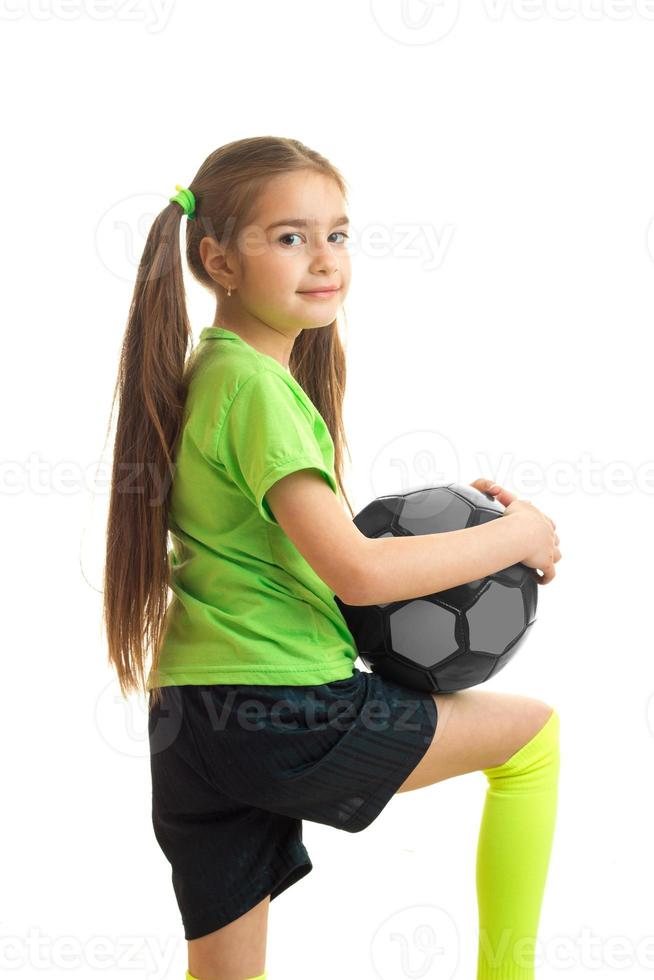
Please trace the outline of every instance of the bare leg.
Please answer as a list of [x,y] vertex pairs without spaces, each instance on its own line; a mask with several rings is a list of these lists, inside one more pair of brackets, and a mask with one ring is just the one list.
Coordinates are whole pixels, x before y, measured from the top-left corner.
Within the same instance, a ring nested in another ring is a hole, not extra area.
[[535,947],[555,825],[559,767],[559,715],[548,705],[533,699],[505,693],[469,690],[445,695],[433,695],[439,712],[434,739],[421,760],[397,792],[413,790],[469,772],[482,770],[488,781],[477,849],[476,879],[479,919],[477,980],[534,980]]
[[188,971],[198,980],[247,980],[262,975],[265,970],[268,916],[270,901],[270,894],[265,899],[246,913],[224,927],[197,939],[188,941]]

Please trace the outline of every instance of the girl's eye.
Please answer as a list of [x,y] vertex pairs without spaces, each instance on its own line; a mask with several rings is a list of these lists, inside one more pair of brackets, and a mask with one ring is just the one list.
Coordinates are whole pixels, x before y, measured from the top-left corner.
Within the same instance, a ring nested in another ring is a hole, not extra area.
[[[302,237],[297,233],[287,233],[279,238],[278,241],[284,243],[285,239],[297,237]],[[343,235],[346,239],[350,236],[344,232],[335,232],[331,234],[339,235]]]

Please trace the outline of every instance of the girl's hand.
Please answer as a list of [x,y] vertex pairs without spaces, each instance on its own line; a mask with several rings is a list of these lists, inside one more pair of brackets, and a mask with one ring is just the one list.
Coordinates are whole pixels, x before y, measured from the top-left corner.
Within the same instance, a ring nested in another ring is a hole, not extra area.
[[502,518],[519,516],[522,522],[526,541],[528,541],[528,554],[521,559],[522,563],[534,569],[543,569],[543,577],[537,577],[537,581],[540,586],[546,584],[554,578],[555,574],[554,564],[561,559],[560,545],[559,537],[556,533],[556,526],[550,517],[544,514],[527,501],[517,500],[507,506],[501,516]]
[[507,506],[518,498],[507,490],[494,483],[491,479],[479,478],[469,485],[481,491],[493,495],[502,505]]
[[483,492],[489,493],[501,502],[506,508],[501,516],[505,517],[520,514],[526,529],[526,536],[530,538],[529,552],[521,561],[529,567],[542,570],[544,575],[536,577],[539,585],[548,584],[555,576],[554,565],[562,558],[559,547],[560,541],[555,524],[550,517],[544,514],[527,501],[520,500],[514,495],[486,478],[480,478],[470,485]]

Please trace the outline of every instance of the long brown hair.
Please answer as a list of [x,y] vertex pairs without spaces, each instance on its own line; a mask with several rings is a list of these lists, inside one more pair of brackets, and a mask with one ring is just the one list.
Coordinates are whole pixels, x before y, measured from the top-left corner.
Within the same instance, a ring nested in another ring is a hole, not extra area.
[[[108,643],[108,660],[116,669],[122,696],[146,689],[146,657],[151,651],[153,671],[157,670],[169,589],[168,515],[176,449],[182,427],[192,359],[187,359],[191,335],[181,264],[180,222],[184,212],[178,202],[170,202],[153,221],[141,258],[121,350],[111,415],[118,395],[120,400],[114,448],[106,540],[103,615]],[[236,241],[253,213],[262,190],[271,177],[309,168],[333,179],[346,199],[346,181],[328,160],[295,139],[264,136],[230,142],[209,154],[189,186],[196,200],[195,217],[186,221],[186,254],[188,266],[195,278],[221,299],[225,289],[206,272],[198,250],[203,237]],[[339,491],[354,515],[343,484],[343,449],[348,447],[341,413],[347,375],[345,355],[335,320],[325,327],[302,331],[294,341],[288,368],[324,418],[334,442],[334,469]],[[161,700],[161,690],[153,687],[150,705]]]

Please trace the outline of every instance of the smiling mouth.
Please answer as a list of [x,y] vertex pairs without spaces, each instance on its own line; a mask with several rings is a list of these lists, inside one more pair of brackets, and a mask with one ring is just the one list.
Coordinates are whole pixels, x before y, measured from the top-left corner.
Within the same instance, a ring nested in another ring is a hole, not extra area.
[[321,289],[305,291],[298,291],[303,295],[329,295],[337,293],[340,289],[340,287],[335,287],[337,288],[319,290]]

